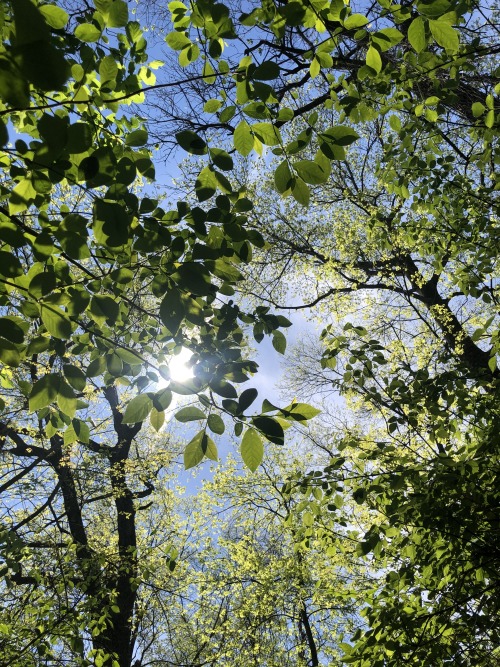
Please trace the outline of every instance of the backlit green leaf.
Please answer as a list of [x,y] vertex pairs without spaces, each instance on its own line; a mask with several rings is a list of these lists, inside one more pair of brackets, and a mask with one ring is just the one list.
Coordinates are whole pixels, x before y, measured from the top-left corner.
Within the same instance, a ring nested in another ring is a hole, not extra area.
[[[262,143],[266,145],[273,146],[282,143],[281,135],[279,129],[275,126],[269,123],[255,123],[251,128],[253,132]],[[235,147],[238,149],[235,143]]]
[[279,331],[273,331],[272,344],[275,350],[281,354],[285,354],[287,341],[283,333]]
[[172,335],[172,336],[176,335],[185,316],[185,307],[179,290],[171,287],[160,304],[159,314],[162,321]]
[[125,142],[127,146],[137,147],[142,146],[146,144],[148,140],[148,132],[144,129],[138,129],[129,133],[126,137]]
[[82,23],[84,24],[79,24],[75,30],[75,36],[80,40],[84,42],[95,42],[99,40],[101,36],[101,30],[93,24],[87,23]]
[[189,421],[202,420],[206,419],[206,416],[204,412],[195,406],[187,406],[178,411],[174,416],[177,420],[184,423]]
[[306,207],[309,205],[310,197],[310,192],[309,188],[305,182],[299,177],[294,179],[292,187],[292,195],[297,202]]
[[192,154],[197,155],[203,155],[207,153],[207,147],[206,143],[199,135],[192,131],[188,130],[184,130],[175,134],[177,142],[183,149]]
[[448,51],[455,53],[454,52],[458,51],[459,45],[459,39],[458,32],[444,20],[430,20],[429,23],[431,33],[437,43]]
[[282,194],[291,188],[293,184],[293,177],[289,165],[288,160],[284,160],[278,167],[275,172],[274,176],[274,180],[277,191]]
[[153,407],[150,414],[150,420],[151,426],[155,429],[156,433],[160,431],[165,421],[165,414],[163,411],[159,411],[154,407]]
[[67,25],[69,18],[69,16],[65,10],[53,4],[47,4],[45,5],[39,6],[39,10],[42,15],[47,23],[53,28],[57,30],[63,29]]
[[123,0],[114,0],[111,5],[109,11],[105,17],[107,26],[111,28],[115,28],[122,27],[126,26],[128,19],[128,7],[127,3]]
[[40,315],[43,323],[47,330],[53,337],[61,339],[68,339],[72,336],[73,327],[71,321],[65,311],[64,311],[58,306],[43,302],[40,305]]
[[143,422],[148,416],[153,406],[153,402],[151,398],[148,394],[140,394],[135,397],[127,404],[125,412],[123,416],[123,423],[128,424],[133,424]]
[[183,32],[179,32],[175,31],[170,33],[166,36],[165,40],[170,48],[174,49],[179,51],[191,45],[191,40]]
[[262,440],[260,436],[256,430],[252,428],[248,428],[244,433],[241,444],[241,456],[246,466],[253,472],[256,470],[262,461],[264,452]]
[[25,334],[29,328],[29,323],[24,320],[23,318],[15,316],[7,316],[3,317],[0,317],[0,336],[14,343],[19,344],[23,343]]
[[224,422],[220,416],[213,413],[209,415],[207,422],[208,428],[213,432],[217,434],[222,435],[225,430],[225,426]]
[[315,185],[322,184],[328,180],[329,173],[323,169],[317,162],[309,160],[303,160],[294,163],[293,166],[300,177],[307,183]]
[[426,34],[425,27],[425,20],[421,17],[416,17],[412,22],[409,27],[408,32],[408,40],[417,53],[419,53],[425,49],[427,44]]
[[235,149],[243,156],[249,155],[253,148],[254,142],[254,138],[251,132],[249,124],[243,120],[236,126],[233,137]]
[[366,64],[372,69],[378,73],[382,70],[382,60],[379,51],[375,47],[371,46],[368,49],[366,57]]
[[202,441],[206,432],[202,430],[189,442],[184,451],[184,466],[186,470],[196,466],[203,460],[205,453],[202,447]]
[[77,401],[73,390],[70,385],[61,378],[60,381],[56,398],[58,406],[62,412],[72,419],[75,415],[77,406]]
[[78,391],[84,391],[86,384],[86,379],[85,375],[79,368],[72,364],[64,364],[63,367],[63,371],[66,378],[71,386]]
[[34,384],[29,399],[29,411],[34,412],[48,406],[56,399],[59,388],[60,380],[60,375],[53,373],[44,376]]
[[279,445],[284,445],[284,432],[282,426],[273,418],[265,416],[258,416],[253,418],[252,419],[252,423],[269,441]]
[[19,349],[16,344],[0,336],[0,361],[7,366],[16,367],[21,363],[22,358]]

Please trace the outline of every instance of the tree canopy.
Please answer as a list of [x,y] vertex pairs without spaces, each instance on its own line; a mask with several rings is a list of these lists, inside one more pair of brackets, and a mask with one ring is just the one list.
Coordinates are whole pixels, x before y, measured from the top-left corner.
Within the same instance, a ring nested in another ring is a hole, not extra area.
[[[11,665],[111,665],[115,667],[198,664],[330,665],[339,660],[359,667],[413,664],[495,665],[500,659],[498,522],[499,426],[498,163],[499,24],[497,8],[474,1],[445,0],[348,4],[340,0],[266,1],[249,6],[202,1],[143,7],[120,0],[7,1],[0,7],[0,198],[1,564],[0,648]],[[285,406],[270,395],[256,408],[257,390],[243,386],[258,369],[250,345],[269,336],[277,353],[286,353],[286,331],[296,310],[305,310],[321,321],[321,341],[290,356],[288,377],[298,396]],[[241,460],[255,475],[220,471],[191,533],[185,529],[192,510],[168,491],[174,458],[181,449],[186,469],[219,457],[216,443],[231,433],[239,443]],[[307,428],[319,391],[332,389],[343,397],[347,421]],[[174,193],[155,186],[155,171],[186,154],[190,158]],[[193,378],[182,383],[170,376],[168,363],[182,348],[190,350]],[[198,526],[219,505],[225,528],[218,537],[216,518],[204,534]],[[166,428],[173,417],[185,428],[181,448]],[[292,466],[286,441],[301,454]],[[165,42],[148,49],[148,35]]]

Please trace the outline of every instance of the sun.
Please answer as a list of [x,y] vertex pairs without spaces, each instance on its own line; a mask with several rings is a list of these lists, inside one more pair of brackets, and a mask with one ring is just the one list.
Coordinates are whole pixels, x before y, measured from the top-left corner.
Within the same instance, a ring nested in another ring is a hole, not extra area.
[[177,382],[185,382],[193,377],[192,369],[187,365],[193,354],[191,351],[183,347],[179,353],[172,356],[168,364],[171,379]]

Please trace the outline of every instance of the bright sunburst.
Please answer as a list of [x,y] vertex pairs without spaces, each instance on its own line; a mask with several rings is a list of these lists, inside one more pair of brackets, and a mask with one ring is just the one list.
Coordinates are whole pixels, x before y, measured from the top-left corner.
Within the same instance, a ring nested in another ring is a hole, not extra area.
[[182,348],[179,354],[173,355],[168,364],[171,379],[181,383],[193,377],[192,369],[187,365],[192,356],[192,352],[186,348]]

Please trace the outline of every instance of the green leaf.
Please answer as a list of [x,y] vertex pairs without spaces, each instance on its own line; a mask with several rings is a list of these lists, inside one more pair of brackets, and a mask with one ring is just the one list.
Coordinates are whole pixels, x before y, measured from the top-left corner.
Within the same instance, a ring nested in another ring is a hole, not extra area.
[[128,146],[135,147],[144,146],[148,141],[148,132],[144,129],[138,129],[129,133],[126,137],[125,144]]
[[176,335],[185,316],[185,307],[179,290],[171,287],[160,304],[159,314],[162,321],[172,336]]
[[[19,76],[19,71],[12,60],[4,57],[0,55],[0,99],[15,107],[19,107],[23,108],[29,105],[29,89],[28,82],[21,76]],[[2,130],[2,140],[4,142],[5,130]]]
[[328,130],[320,135],[323,140],[331,144],[335,144],[343,147],[351,144],[360,138],[357,132],[351,128],[346,126],[337,126],[328,129]]
[[401,131],[402,125],[399,117],[395,115],[391,115],[389,119],[389,124],[391,128],[392,129],[397,132]]
[[92,145],[93,141],[93,130],[89,124],[81,122],[77,122],[68,127],[67,136],[67,151],[73,154],[85,153]]
[[358,13],[354,13],[349,16],[344,22],[344,26],[349,30],[359,29],[359,28],[363,27],[369,23],[369,20],[363,15]]
[[192,42],[186,35],[184,32],[177,32],[175,31],[170,33],[166,36],[165,40],[169,47],[176,51],[180,51],[187,47],[191,46]]
[[214,171],[214,174],[216,181],[218,189],[225,193],[232,193],[232,187],[230,182],[225,175],[218,171]]
[[319,74],[321,70],[321,64],[318,58],[315,57],[311,62],[309,69],[309,72],[312,79],[316,78]]
[[284,445],[284,432],[282,426],[273,418],[265,416],[260,416],[252,418],[252,422],[257,429],[262,432],[265,437],[271,442],[278,445]]
[[210,156],[214,164],[222,170],[229,171],[233,169],[233,161],[230,155],[225,151],[221,149],[215,148],[211,148],[209,151]]
[[382,70],[382,66],[383,66],[381,57],[379,51],[373,46],[369,46],[366,57],[366,64],[373,70],[378,73]]
[[328,179],[329,173],[322,168],[317,162],[309,160],[303,160],[294,163],[293,166],[300,177],[307,183],[315,185],[325,183]]
[[275,350],[281,354],[285,354],[286,348],[287,343],[286,338],[282,332],[278,331],[273,331],[272,344]]
[[102,374],[106,368],[106,361],[105,357],[101,356],[91,361],[87,368],[86,377],[95,377]]
[[280,66],[276,62],[272,61],[265,61],[255,68],[252,74],[252,78],[259,80],[270,80],[277,79],[280,75]]
[[114,0],[111,5],[108,13],[105,17],[107,27],[114,28],[123,27],[127,25],[129,19],[127,2],[123,0]]
[[72,336],[73,329],[71,321],[67,315],[62,309],[55,305],[42,302],[40,304],[40,313],[41,319],[48,332],[54,337],[60,339],[68,339]]
[[215,83],[216,79],[215,71],[214,69],[208,60],[206,60],[203,67],[202,74],[204,83],[209,85]]
[[419,53],[425,49],[427,45],[427,42],[425,28],[425,20],[421,17],[416,17],[412,22],[409,27],[408,32],[408,40],[417,53]]
[[418,1],[417,4],[418,11],[422,14],[431,17],[438,17],[449,12],[452,7],[453,6],[449,0],[431,0],[429,1]]
[[34,384],[29,399],[29,412],[35,412],[49,406],[56,398],[58,393],[60,381],[60,375],[53,373],[44,376]]
[[35,299],[39,299],[44,296],[52,292],[56,287],[56,276],[54,272],[43,272],[35,275],[29,284],[29,292]]
[[205,435],[205,431],[202,430],[189,442],[184,451],[184,466],[186,470],[196,466],[203,460],[205,453],[202,447],[202,441]]
[[4,338],[0,338],[0,361],[6,365],[12,367],[16,367],[20,364],[22,359],[21,354],[16,344]]
[[193,293],[200,296],[206,296],[213,293],[214,289],[210,281],[210,275],[203,264],[195,262],[184,262],[171,277],[178,285],[181,289],[188,290]]
[[72,426],[74,430],[77,440],[84,443],[88,443],[90,438],[90,432],[89,427],[84,421],[77,419],[72,419]]
[[485,110],[486,112],[486,107],[480,102],[477,102],[473,103],[471,108],[474,117],[477,118],[484,114]]
[[248,428],[244,433],[241,444],[241,456],[246,466],[253,472],[258,468],[263,459],[264,449],[261,437],[256,430],[252,428]]
[[199,201],[202,202],[207,200],[214,196],[219,185],[215,171],[209,166],[207,166],[200,171],[195,183],[196,194]]
[[55,5],[51,4],[39,6],[39,10],[48,25],[57,30],[63,29],[67,25],[69,18],[69,14],[61,8]]
[[93,24],[88,23],[84,23],[77,26],[75,30],[75,37],[81,41],[89,43],[96,42],[100,39],[102,33],[100,29]]
[[143,365],[143,360],[138,352],[133,351],[128,349],[120,348],[116,348],[115,353],[126,363],[132,365]]
[[196,155],[203,155],[207,153],[207,144],[199,135],[192,131],[188,130],[178,132],[175,136],[178,144],[189,153]]
[[222,110],[219,117],[220,122],[223,123],[227,122],[233,118],[236,110],[236,107],[231,105]]
[[14,188],[9,199],[9,212],[11,215],[15,215],[24,211],[33,203],[37,196],[37,193],[33,186],[32,180],[27,178],[20,181]]
[[233,139],[235,149],[243,156],[248,156],[253,149],[254,143],[254,138],[251,132],[249,124],[243,119],[236,127],[234,132]]
[[187,406],[178,411],[174,416],[176,420],[185,423],[187,422],[206,419],[206,416],[204,412],[195,406]]
[[76,397],[70,385],[61,378],[60,381],[57,394],[57,404],[62,412],[72,419],[75,415],[77,406],[77,402]]
[[159,411],[154,407],[153,407],[150,414],[150,420],[151,426],[155,429],[156,433],[160,431],[165,421],[165,414],[163,411]]
[[258,395],[258,390],[254,388],[249,388],[242,392],[238,400],[238,404],[237,409],[239,414],[241,414],[254,402]]
[[121,358],[115,353],[110,354],[106,355],[106,363],[107,369],[110,375],[117,378],[122,376],[123,372],[123,362]]
[[457,31],[444,20],[429,20],[429,24],[431,33],[438,44],[450,52],[454,53],[458,51],[459,47],[459,36]]
[[189,379],[182,382],[172,381],[170,382],[169,389],[175,393],[186,396],[196,394],[200,391],[200,387],[196,384],[194,379]]
[[170,405],[172,400],[172,392],[169,388],[165,388],[157,391],[153,397],[154,406],[157,411],[162,412],[167,409]]
[[126,407],[123,417],[123,423],[128,424],[133,424],[143,422],[148,416],[153,406],[153,402],[151,398],[148,394],[139,394],[130,401]]
[[179,64],[183,67],[188,67],[191,63],[196,61],[200,55],[200,47],[196,44],[192,43],[191,45],[185,48],[180,52],[179,57]]
[[310,197],[310,192],[309,188],[303,180],[299,177],[295,178],[292,187],[292,195],[297,202],[306,207],[309,205]]
[[225,426],[224,422],[220,416],[213,413],[208,416],[207,424],[210,430],[215,433],[221,435],[225,432]]
[[129,232],[131,221],[131,217],[122,205],[118,203],[97,199],[94,203],[94,218],[93,227],[95,238],[98,243],[109,248],[118,248],[124,246],[129,239]]
[[99,65],[99,73],[101,81],[101,84],[105,82],[114,81],[118,74],[118,67],[115,58],[111,56],[105,56],[101,61]]
[[283,413],[289,413],[292,418],[297,421],[305,421],[313,418],[322,412],[318,409],[306,403],[295,403],[295,402],[283,409]]
[[76,442],[77,442],[78,438],[75,430],[72,424],[64,431],[64,434],[63,439],[64,445],[68,446]]
[[282,194],[291,188],[293,184],[293,176],[290,169],[289,165],[288,160],[284,160],[278,167],[275,172],[274,176],[274,180],[277,191]]
[[210,459],[214,461],[218,461],[218,452],[215,443],[205,432],[202,439],[201,444],[201,448],[205,456]]
[[0,250],[0,275],[1,275],[7,278],[14,278],[23,275],[23,269],[21,264],[18,258],[14,255],[12,253]]
[[92,152],[92,154],[82,160],[79,166],[79,172],[78,176],[80,180],[86,180],[88,187],[96,187],[102,185],[110,185],[115,182],[117,161],[114,152],[110,146],[101,146]]
[[405,35],[395,28],[384,28],[372,34],[370,38],[373,43],[375,43],[380,51],[384,52],[401,42]]
[[119,313],[119,305],[116,300],[109,296],[100,294],[97,294],[92,297],[90,304],[89,312],[95,322],[101,325],[105,323],[112,327],[115,324]]
[[[216,99],[211,99],[206,102],[205,103],[203,109],[205,113],[214,113],[218,111],[221,107],[223,103],[220,100]],[[225,122],[222,119],[221,120],[221,122]]]
[[269,123],[256,123],[250,127],[254,134],[263,144],[271,146],[277,145],[282,143],[281,135],[279,129],[275,126]]
[[84,391],[86,384],[86,376],[79,368],[72,364],[63,364],[63,371],[66,378],[71,386],[78,391]]
[[0,317],[0,336],[16,344],[22,344],[24,340],[24,336],[29,328],[29,323],[17,316],[7,316],[3,317]]

